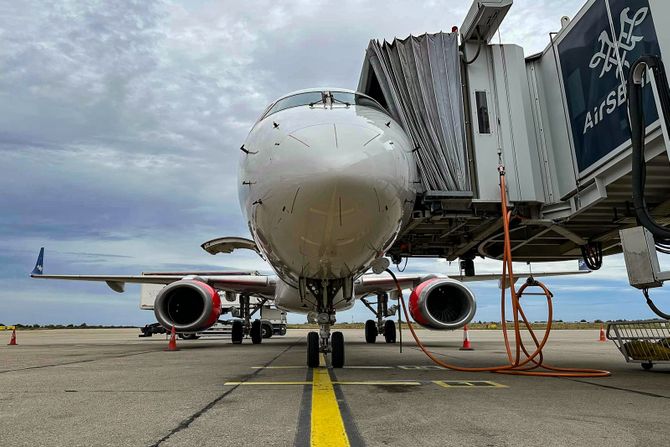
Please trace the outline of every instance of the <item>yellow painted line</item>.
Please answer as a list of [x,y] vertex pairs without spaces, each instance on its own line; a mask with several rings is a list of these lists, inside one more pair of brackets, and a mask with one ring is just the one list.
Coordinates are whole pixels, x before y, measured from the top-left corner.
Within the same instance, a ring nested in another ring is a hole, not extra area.
[[[343,369],[376,369],[374,370],[389,369],[416,370],[421,371],[432,370],[444,370],[441,367],[432,365],[408,365],[386,366],[364,365],[353,365],[351,366],[344,366]],[[306,369],[308,366],[290,365],[284,366],[252,366],[251,369]],[[319,366],[326,366],[325,355],[321,354]]]
[[318,447],[326,446],[330,447],[346,447],[350,446],[348,438],[331,379],[328,370],[324,368],[315,368],[313,371],[313,377],[311,417],[311,447]]
[[319,366],[322,367],[327,367],[327,361],[326,357],[324,353],[321,353],[320,355],[320,359]]
[[308,367],[304,366],[252,366],[251,369],[305,369]]
[[[477,389],[496,388],[508,388],[508,386],[496,382],[488,381],[438,381],[429,382],[445,388]],[[407,380],[371,381],[331,381],[328,375],[328,384],[332,390],[332,385],[357,385],[380,386],[419,386],[426,382]],[[235,381],[225,382],[223,386],[278,386],[311,385],[316,386],[316,378],[313,382],[305,381],[249,381],[243,382]],[[327,368],[320,368],[315,370],[314,378],[317,376],[316,371],[320,371],[320,374],[327,374]],[[325,378],[320,381],[325,383]]]
[[508,386],[496,382],[490,381],[470,381],[470,382],[474,387],[485,388],[508,388]]
[[[337,381],[335,382],[330,382],[334,385],[378,385],[391,386],[395,385],[406,386],[418,386],[423,383],[416,381]],[[245,385],[243,386],[258,385],[266,386],[269,385],[313,385],[313,382],[301,381],[256,381],[238,382],[233,381],[229,382],[225,382],[224,385],[228,386]]]
[[421,384],[420,382],[410,381],[337,381],[332,384],[343,385],[373,385],[392,386],[396,385],[403,386],[420,386]]
[[432,381],[432,383],[434,383],[440,386],[445,388],[462,387],[468,387],[471,385],[458,385],[452,382],[450,383],[448,383],[444,381]]
[[500,384],[495,382],[489,381],[431,381],[435,384],[445,388],[475,389],[498,388],[508,388],[508,386]]
[[254,385],[310,385],[313,383],[312,382],[304,381],[256,381],[254,382],[228,382],[224,383],[224,386],[234,386],[241,385],[245,386]]

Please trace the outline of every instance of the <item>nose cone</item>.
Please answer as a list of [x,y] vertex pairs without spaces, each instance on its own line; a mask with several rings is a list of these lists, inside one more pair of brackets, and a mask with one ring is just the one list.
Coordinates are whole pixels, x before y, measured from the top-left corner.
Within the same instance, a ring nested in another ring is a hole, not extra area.
[[261,205],[254,207],[252,214],[258,238],[268,251],[271,263],[279,265],[287,271],[298,272],[298,276],[313,278],[341,278],[358,274],[365,270],[371,261],[383,254],[393,241],[401,226],[409,195],[409,160],[401,145],[384,134],[383,130],[368,126],[327,123],[302,128],[287,134],[273,157],[274,173],[273,189]]

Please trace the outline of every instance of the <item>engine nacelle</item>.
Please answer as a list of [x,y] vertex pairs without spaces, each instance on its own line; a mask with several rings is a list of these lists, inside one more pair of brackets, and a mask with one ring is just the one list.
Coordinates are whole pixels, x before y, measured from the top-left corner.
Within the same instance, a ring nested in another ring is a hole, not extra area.
[[418,324],[429,329],[444,330],[451,330],[461,328],[472,320],[476,311],[476,303],[474,295],[462,282],[446,278],[433,278],[423,282],[413,290],[409,300],[409,310],[412,317]]
[[207,329],[217,322],[221,312],[221,300],[218,292],[206,283],[193,279],[184,279],[169,284],[158,293],[154,305],[154,312],[158,322],[164,327],[169,329],[174,325],[176,332],[193,332]]

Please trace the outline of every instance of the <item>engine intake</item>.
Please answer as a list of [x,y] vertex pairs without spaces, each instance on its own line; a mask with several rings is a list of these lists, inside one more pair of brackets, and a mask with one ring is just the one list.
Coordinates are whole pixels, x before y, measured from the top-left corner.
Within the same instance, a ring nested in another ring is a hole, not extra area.
[[164,327],[169,329],[174,325],[176,332],[193,332],[206,329],[216,323],[221,312],[221,300],[217,291],[207,284],[197,280],[185,279],[171,283],[161,290],[157,296],[154,305],[154,312],[158,322]]
[[435,278],[423,282],[413,290],[409,300],[409,308],[412,318],[420,325],[429,329],[444,330],[451,330],[461,328],[472,320],[476,311],[476,303],[474,295],[462,282],[446,278]]

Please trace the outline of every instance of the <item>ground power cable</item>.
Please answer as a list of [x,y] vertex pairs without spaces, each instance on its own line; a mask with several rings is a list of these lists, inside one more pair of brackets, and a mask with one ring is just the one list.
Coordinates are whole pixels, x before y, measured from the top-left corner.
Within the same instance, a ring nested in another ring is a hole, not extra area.
[[[670,230],[656,221],[648,208],[645,197],[646,181],[645,134],[646,125],[644,113],[644,103],[643,90],[644,77],[650,71],[652,77],[647,82],[655,81],[660,109],[659,114],[659,119],[664,121],[666,130],[670,125],[670,90],[663,62],[659,56],[645,55],[636,60],[630,68],[627,86],[628,110],[631,132],[632,186],[634,207],[638,223],[648,230],[654,237],[656,250],[665,254],[670,254]],[[643,289],[643,294],[650,309],[658,316],[665,319],[670,319],[670,315],[661,311],[649,297],[648,289]]]
[[[502,163],[498,167],[500,180],[501,202],[504,230],[504,251],[501,281],[501,324],[508,361],[507,364],[485,367],[465,367],[444,362],[437,358],[426,348],[417,335],[407,309],[400,284],[395,275],[390,269],[385,270],[391,275],[395,282],[400,303],[410,332],[420,350],[435,364],[447,369],[464,372],[488,372],[515,375],[550,377],[585,378],[606,377],[611,375],[610,371],[594,369],[558,367],[549,365],[544,363],[543,349],[548,341],[552,325],[553,314],[552,293],[545,285],[531,277],[517,291],[512,266],[512,256],[510,230],[510,222],[512,218],[512,212],[508,211],[505,180],[505,169]],[[541,341],[533,330],[519,301],[524,294],[529,295],[545,296],[547,302],[547,325]],[[510,291],[514,336],[513,347],[509,336],[506,315],[506,291],[508,287]],[[528,349],[523,341],[521,331],[523,326],[533,340],[534,348]],[[530,287],[540,288],[538,292],[525,292]]]

